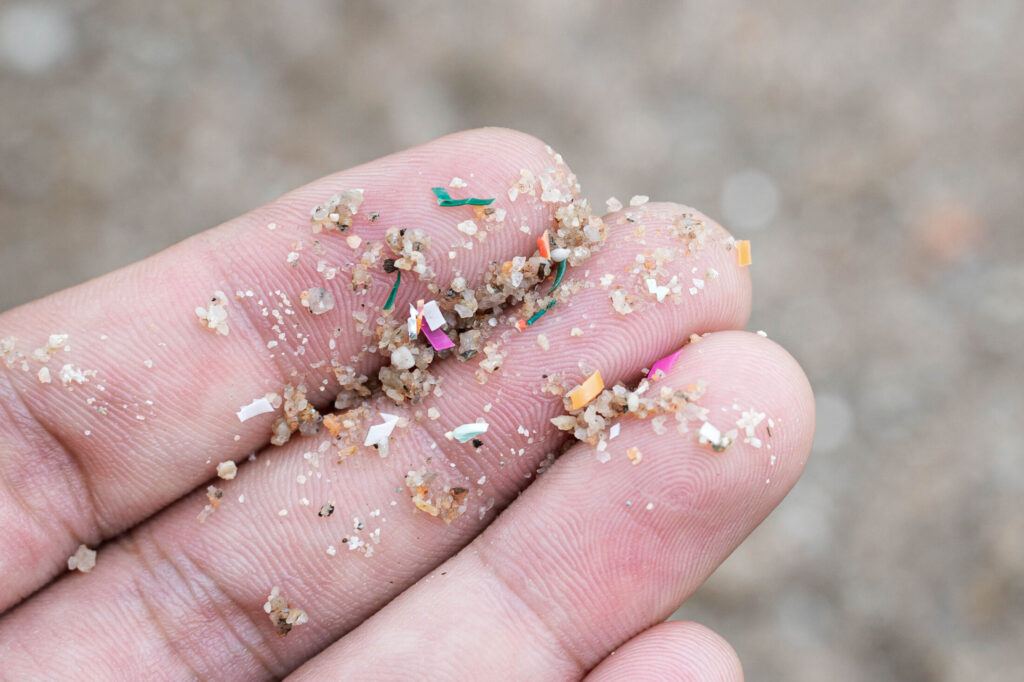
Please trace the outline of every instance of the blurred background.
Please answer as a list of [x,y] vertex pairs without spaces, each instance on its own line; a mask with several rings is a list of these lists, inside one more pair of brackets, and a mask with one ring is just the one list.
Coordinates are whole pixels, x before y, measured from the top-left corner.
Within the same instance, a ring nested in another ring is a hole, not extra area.
[[1024,7],[1014,0],[933,0],[929,2],[776,0],[704,0],[688,2],[334,2],[140,3],[135,0],[7,1],[0,4],[0,311],[137,260],[322,175],[461,129],[483,125],[509,126],[533,133],[561,151],[598,207],[609,195],[681,201],[702,209],[754,245],[755,307],[750,329],[764,329],[799,358],[816,388],[819,425],[814,455],[795,491],[677,615],[714,627],[736,646],[750,680],[1019,680],[1024,662],[1024,402],[1021,397],[1024,282],[1022,213],[1024,141]]

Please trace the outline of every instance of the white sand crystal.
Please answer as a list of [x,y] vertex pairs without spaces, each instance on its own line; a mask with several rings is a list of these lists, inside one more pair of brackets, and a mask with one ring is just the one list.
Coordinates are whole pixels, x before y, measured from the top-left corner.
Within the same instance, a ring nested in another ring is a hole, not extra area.
[[73,555],[68,558],[67,562],[68,570],[77,570],[84,573],[90,572],[96,564],[96,560],[97,552],[88,548],[85,544],[81,544]]

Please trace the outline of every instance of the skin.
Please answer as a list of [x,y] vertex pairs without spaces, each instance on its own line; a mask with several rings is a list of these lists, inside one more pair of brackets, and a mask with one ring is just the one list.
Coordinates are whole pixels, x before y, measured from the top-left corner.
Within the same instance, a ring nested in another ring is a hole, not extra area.
[[[350,232],[378,242],[389,225],[416,226],[431,234],[439,283],[462,272],[474,287],[489,262],[532,252],[538,235],[552,225],[554,205],[526,196],[510,202],[505,193],[524,167],[539,173],[556,163],[542,142],[515,131],[488,129],[461,133],[322,179],[135,265],[0,315],[0,338],[14,336],[28,355],[52,333],[70,333],[72,350],[49,361],[54,383],[41,384],[32,368],[0,367],[0,583],[0,660],[12,678],[74,676],[87,669],[93,677],[260,679],[280,677],[405,679],[424,672],[468,679],[742,679],[739,661],[724,640],[697,624],[660,623],[685,600],[781,500],[799,477],[810,449],[814,423],[812,391],[796,362],[772,341],[742,331],[750,311],[749,273],[720,245],[671,264],[689,282],[691,267],[720,273],[699,294],[617,315],[601,286],[582,289],[527,330],[508,335],[504,367],[480,385],[476,363],[446,359],[433,365],[445,394],[400,407],[376,395],[366,405],[410,420],[392,436],[387,459],[362,451],[337,464],[329,453],[314,476],[305,455],[327,439],[325,434],[269,446],[271,413],[239,423],[237,408],[302,377],[317,408],[329,411],[335,389],[317,390],[331,370],[309,364],[329,356],[332,337],[341,359],[356,354],[364,339],[351,331],[350,313],[390,292],[393,275],[375,271],[369,297],[353,294],[344,273],[327,285],[338,301],[330,315],[311,316],[298,305],[298,291],[324,283],[309,247],[308,210],[341,188],[364,187],[367,197]],[[739,441],[721,455],[670,428],[658,435],[649,421],[624,419],[609,462],[601,464],[587,444],[573,444],[548,421],[564,412],[561,397],[538,392],[542,372],[581,381],[579,362],[600,368],[607,387],[621,380],[632,387],[651,363],[683,346],[663,385],[678,388],[703,378],[709,386],[700,403],[725,428],[740,417],[733,404],[767,414],[776,426],[761,449]],[[605,216],[610,242],[565,281],[624,271],[639,253],[682,245],[661,228],[688,208],[654,202],[632,210],[640,222],[620,225],[622,214]],[[465,240],[454,228],[472,209],[438,207],[432,195],[409,188],[446,185],[454,175],[467,179],[472,196],[493,197],[508,211],[505,227],[448,260],[447,246]],[[423,468],[429,455],[431,469],[473,482],[469,512],[450,524],[415,510],[402,487],[406,471]],[[272,307],[274,290],[286,293],[297,313],[276,349],[272,323],[251,300],[235,301],[235,290],[252,289]],[[280,638],[261,607],[273,585],[311,619]],[[230,335],[218,336],[200,326],[193,311],[217,289],[228,293]],[[203,525],[196,521],[218,461],[238,461],[238,478],[221,482],[225,501]],[[357,515],[382,532],[370,558],[340,544]],[[491,426],[481,450],[446,439],[443,432],[483,416]],[[99,548],[98,564],[90,574],[67,573],[66,560],[80,543]],[[98,371],[91,381],[70,391],[55,376],[67,362]],[[396,305],[432,296],[424,283],[404,276]],[[336,265],[353,253],[336,232],[319,236]],[[283,262],[292,240],[308,244],[295,269]],[[534,473],[547,454],[569,447],[543,477]],[[360,359],[360,371],[374,374],[383,359],[371,353]],[[97,395],[112,406],[103,417],[86,400]],[[315,514],[327,499],[338,505],[330,519]],[[623,453],[632,445],[644,454],[637,466]],[[647,227],[644,243],[629,237],[638,224]],[[433,406],[443,414],[437,421],[422,417]],[[550,340],[549,352],[536,342],[541,332]],[[477,513],[489,497],[494,508]]]

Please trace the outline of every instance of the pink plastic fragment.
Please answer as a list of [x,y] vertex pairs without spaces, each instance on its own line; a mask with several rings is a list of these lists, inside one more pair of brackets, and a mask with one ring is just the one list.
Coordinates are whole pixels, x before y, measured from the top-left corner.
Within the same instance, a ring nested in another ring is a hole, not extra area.
[[421,328],[421,332],[428,340],[435,350],[442,350],[454,347],[454,344],[449,337],[445,334],[443,330],[439,329],[434,330],[430,329],[429,324],[424,324]]
[[[648,377],[657,380],[670,371],[674,364],[677,358],[683,350],[681,349],[661,359],[654,363],[649,372]],[[660,372],[660,375],[655,374]]]

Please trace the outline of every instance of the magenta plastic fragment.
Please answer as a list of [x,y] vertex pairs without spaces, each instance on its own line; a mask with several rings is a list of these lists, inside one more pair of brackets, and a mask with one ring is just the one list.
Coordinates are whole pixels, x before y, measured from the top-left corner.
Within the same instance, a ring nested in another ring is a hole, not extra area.
[[455,345],[443,330],[439,328],[435,330],[431,330],[428,324],[422,324],[420,331],[428,340],[435,350],[442,350],[454,347]]
[[653,364],[648,374],[648,378],[657,378],[656,373],[661,371],[662,375],[669,373],[677,358],[683,350],[681,349],[659,360]]

